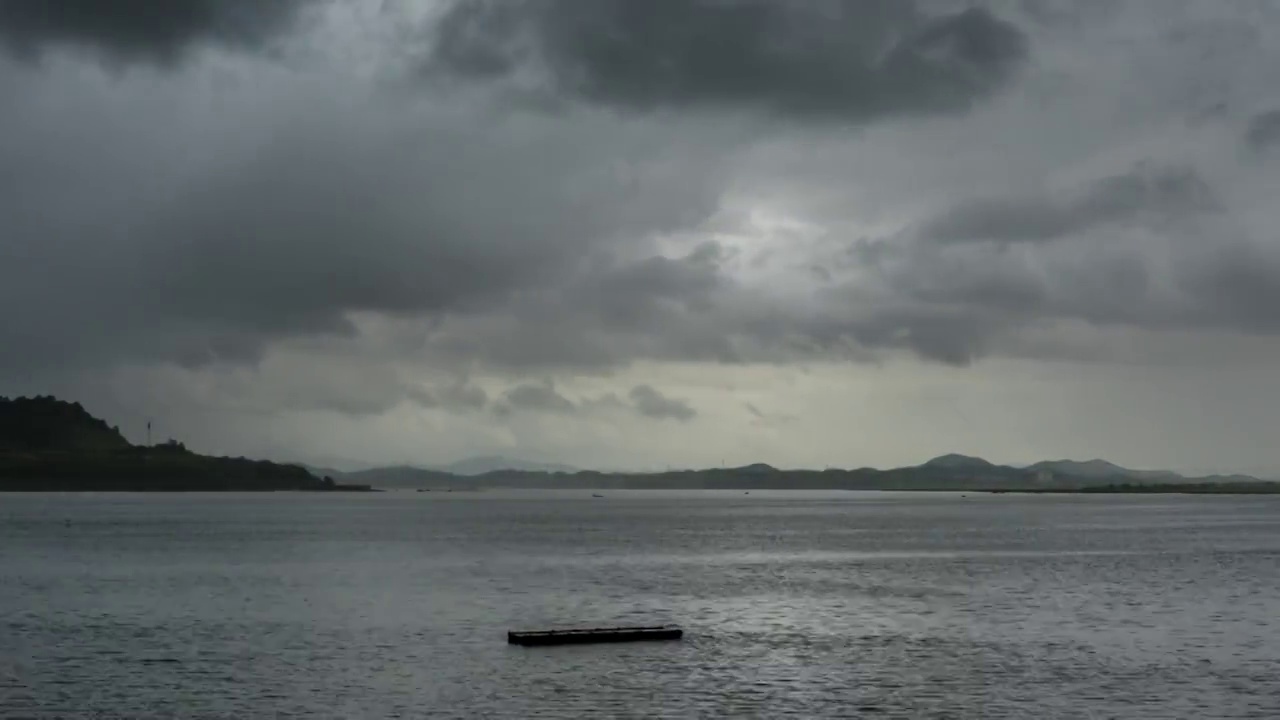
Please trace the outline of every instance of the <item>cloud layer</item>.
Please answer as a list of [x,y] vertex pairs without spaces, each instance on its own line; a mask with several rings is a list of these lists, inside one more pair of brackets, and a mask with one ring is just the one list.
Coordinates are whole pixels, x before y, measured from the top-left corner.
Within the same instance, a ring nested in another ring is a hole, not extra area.
[[376,7],[347,2],[220,2],[36,3],[0,0],[0,93],[12,100],[0,116],[0,303],[15,310],[0,327],[0,367],[12,393],[121,377],[187,394],[193,407],[222,393],[238,411],[382,415],[399,408],[515,426],[536,415],[567,423],[601,417],[666,430],[738,419],[774,433],[786,429],[752,399],[721,403],[681,378],[682,367],[768,368],[776,379],[812,365],[853,368],[918,361],[974,369],[989,361],[1219,364],[1269,348],[1280,333],[1280,246],[1275,235],[1280,130],[1270,69],[1280,62],[1280,17],[1262,5],[1021,3],[742,0],[471,2]]
[[502,1],[455,2],[438,25],[428,71],[470,80],[502,80],[518,87],[548,90],[557,96],[634,111],[696,108],[741,108],[788,116],[854,124],[893,115],[961,112],[1004,86],[1027,57],[1026,40],[1018,28],[982,8],[927,13],[910,0],[875,0],[855,3],[814,0],[781,3],[758,0],[690,0],[679,2],[641,3],[613,0],[585,3],[572,0]]
[[309,0],[274,0],[268,3],[249,0],[172,0],[168,2],[129,0],[106,3],[89,0],[58,0],[54,2],[25,2],[21,0],[4,0],[0,5],[0,42],[19,57],[34,58],[50,47],[74,47],[91,51],[106,59],[123,62],[142,61],[167,65],[181,60],[192,47],[206,43],[229,46],[240,49],[259,49],[280,33],[288,30]]

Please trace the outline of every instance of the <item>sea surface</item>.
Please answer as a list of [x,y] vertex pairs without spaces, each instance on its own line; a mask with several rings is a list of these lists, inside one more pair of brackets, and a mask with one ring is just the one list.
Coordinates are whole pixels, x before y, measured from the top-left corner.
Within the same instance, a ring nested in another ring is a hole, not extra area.
[[[1280,718],[1280,497],[1046,496],[823,492],[564,492],[509,493],[0,495],[0,718],[468,718],[749,717],[983,718]],[[539,649],[507,646],[509,628],[676,622],[688,633],[681,641]]]

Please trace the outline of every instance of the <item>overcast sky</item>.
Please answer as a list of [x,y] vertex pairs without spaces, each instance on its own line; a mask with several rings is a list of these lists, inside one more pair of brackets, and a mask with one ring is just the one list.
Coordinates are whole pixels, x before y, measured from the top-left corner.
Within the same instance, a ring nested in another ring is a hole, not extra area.
[[0,395],[51,393],[81,402],[141,442],[146,422],[202,451],[329,463],[440,463],[490,453],[594,467],[652,468],[765,462],[788,467],[902,465],[954,450],[1004,462],[1103,457],[1129,466],[1280,473],[1280,84],[1280,3],[1178,1],[634,0],[427,1],[165,0],[133,3],[0,1]]

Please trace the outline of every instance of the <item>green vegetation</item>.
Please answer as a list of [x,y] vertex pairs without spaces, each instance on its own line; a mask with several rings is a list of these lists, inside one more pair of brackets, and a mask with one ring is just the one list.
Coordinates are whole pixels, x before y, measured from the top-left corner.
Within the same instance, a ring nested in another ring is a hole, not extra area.
[[45,396],[30,398],[0,398],[0,491],[142,491],[325,490],[368,489],[336,484],[332,479],[315,477],[303,467],[241,458],[211,457],[192,453],[182,443],[172,440],[152,447],[133,446],[116,429],[89,414],[81,405]]

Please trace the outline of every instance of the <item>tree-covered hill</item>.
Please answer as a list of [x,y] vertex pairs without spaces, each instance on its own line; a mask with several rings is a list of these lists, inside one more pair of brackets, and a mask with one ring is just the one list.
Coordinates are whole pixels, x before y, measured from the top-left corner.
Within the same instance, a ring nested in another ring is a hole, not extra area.
[[232,490],[333,490],[362,488],[335,484],[332,480],[318,478],[300,466],[241,458],[211,457],[190,452],[181,442],[171,441],[155,446],[133,446],[114,427],[88,413],[79,403],[65,402],[49,396],[8,399],[0,396],[0,491],[209,491]]

